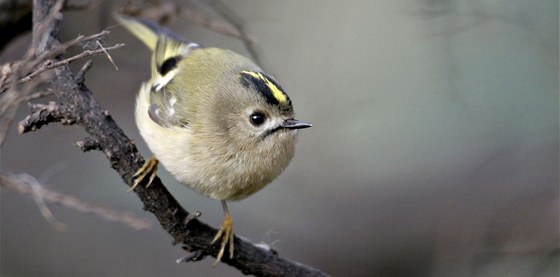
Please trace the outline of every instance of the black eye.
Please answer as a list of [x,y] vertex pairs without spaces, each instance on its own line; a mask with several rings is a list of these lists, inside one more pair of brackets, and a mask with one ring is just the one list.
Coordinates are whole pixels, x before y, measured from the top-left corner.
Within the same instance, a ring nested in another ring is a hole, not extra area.
[[263,113],[259,112],[255,112],[250,115],[250,119],[251,123],[255,126],[259,126],[263,124],[266,119],[266,117]]

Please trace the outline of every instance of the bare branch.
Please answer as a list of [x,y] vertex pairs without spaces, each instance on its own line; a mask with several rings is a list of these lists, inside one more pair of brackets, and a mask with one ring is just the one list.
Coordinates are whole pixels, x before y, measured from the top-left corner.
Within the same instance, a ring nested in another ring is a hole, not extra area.
[[21,96],[21,101],[23,102],[27,102],[32,100],[42,98],[47,96],[52,95],[52,92],[45,92],[42,91],[34,93],[33,94],[22,97]]
[[243,25],[243,21],[235,12],[218,0],[210,0],[211,4],[220,15],[236,28],[239,33],[239,37],[243,42],[251,55],[257,64],[261,65],[260,59],[254,41],[250,39],[248,34],[247,34]]
[[78,73],[76,75],[75,80],[77,84],[83,85],[85,81],[85,75],[89,70],[93,64],[92,60],[88,60],[82,67]]
[[56,122],[63,122],[66,124],[71,124],[75,122],[71,119],[66,117],[65,113],[61,107],[54,102],[50,102],[46,105],[39,104],[35,104],[31,106],[32,113],[19,123],[18,128],[19,133],[22,134],[30,131],[34,131],[49,123]]
[[197,25],[220,34],[233,37],[242,40],[250,54],[258,65],[260,65],[260,61],[256,45],[255,39],[245,32],[241,19],[230,8],[218,1],[213,0],[209,2],[211,6],[210,9],[214,11],[219,15],[224,18],[226,22],[223,22],[212,19],[199,9],[193,7],[194,1],[190,1],[182,6],[177,5],[174,1],[166,0],[168,1],[157,1],[157,3],[142,1],[135,2],[130,0],[122,9],[121,12],[130,16],[147,18],[162,24],[167,24],[174,19],[177,15]]
[[56,219],[50,210],[45,203],[44,198],[42,194],[43,189],[39,181],[30,175],[26,174],[22,174],[14,178],[20,181],[26,183],[31,187],[33,197],[41,213],[50,224],[56,229],[60,231],[65,231],[68,226]]
[[42,214],[57,230],[64,230],[66,225],[56,220],[44,202],[54,203],[84,213],[95,215],[112,222],[117,222],[126,225],[131,228],[137,230],[141,230],[151,228],[151,224],[149,220],[140,218],[129,212],[120,212],[101,205],[86,202],[76,197],[59,193],[48,189],[41,185],[37,179],[28,174],[19,174],[11,177],[0,175],[0,186],[16,191],[22,194],[32,195],[36,201]]
[[52,63],[48,60],[44,65],[44,66],[21,79],[16,83],[18,84],[29,81],[29,80],[46,71],[60,66],[67,65],[77,60],[88,57],[98,54],[103,53],[107,54],[109,58],[111,62],[113,62],[109,55],[108,55],[107,50],[111,50],[119,48],[125,45],[123,43],[117,44],[106,48],[102,48],[95,50],[86,50],[76,55],[63,60],[58,62]]
[[[33,47],[29,48],[25,56],[21,61],[17,61],[4,64],[0,68],[0,116],[0,147],[2,146],[9,131],[9,127],[13,121],[17,110],[21,103],[42,97],[50,93],[37,93],[29,95],[35,88],[35,86],[48,78],[45,73],[54,68],[68,64],[82,58],[88,57],[102,52],[108,54],[107,50],[115,49],[123,46],[122,44],[118,44],[111,47],[85,51],[68,59],[56,62],[51,59],[62,54],[71,47],[94,40],[98,44],[103,37],[110,33],[107,29],[96,34],[85,36],[81,35],[70,41],[62,44],[57,43],[47,50],[39,52]],[[49,24],[53,25],[58,16],[47,16],[44,23],[42,21],[34,32],[42,32],[49,29]],[[58,14],[58,10],[62,2],[58,1],[53,13]],[[83,83],[83,74],[78,74],[79,82]],[[86,63],[83,70],[87,70],[91,64]]]
[[80,59],[103,53],[107,54],[111,62],[113,62],[106,50],[112,50],[124,46],[124,44],[117,44],[109,47],[92,50],[86,50],[79,54],[54,63],[51,59],[64,53],[70,48],[80,44],[87,43],[91,41],[98,43],[102,38],[110,33],[107,29],[100,32],[89,36],[80,35],[74,39],[65,43],[55,45],[47,51],[42,52],[35,55],[36,50],[29,50],[22,61],[6,64],[2,66],[0,81],[0,95],[7,91],[10,87],[27,82],[48,70],[71,63]]
[[[58,43],[46,51],[40,52],[34,47],[30,47],[22,60],[8,63],[1,66],[0,71],[0,97],[2,98],[0,102],[0,147],[2,146],[9,131],[9,127],[13,121],[17,110],[21,103],[49,95],[48,91],[29,95],[34,90],[35,86],[46,79],[45,72],[56,67],[65,65],[74,61],[103,52],[107,54],[110,60],[107,50],[118,48],[124,46],[119,44],[103,49],[103,48],[90,51],[86,51],[62,61],[55,62],[50,59],[64,53],[71,47],[94,40],[98,45],[100,39],[110,33],[107,29],[96,34],[85,36],[81,35],[70,41],[62,44]],[[57,1],[53,7],[52,13],[44,17],[43,21],[38,21],[35,27],[35,40],[41,41],[41,34],[45,33],[61,17],[60,10],[64,1]],[[25,83],[27,86],[19,86]],[[29,82],[34,79],[36,82]],[[37,78],[40,74],[42,78]]]
[[[65,65],[67,65],[75,61],[88,57],[102,53],[105,53],[108,57],[108,58],[115,67],[118,70],[111,57],[106,50],[111,50],[119,48],[125,45],[121,43],[105,48],[101,46],[102,48],[94,50],[86,50],[81,53],[60,61],[54,63],[50,60],[48,60],[38,69],[29,74],[23,78],[19,79],[15,84],[21,84],[29,81],[37,76],[42,73],[48,70]],[[60,50],[54,51],[51,55],[59,51]],[[65,47],[61,47],[62,50]]]
[[[111,62],[115,69],[116,70],[118,71],[118,67],[115,63],[111,56],[108,52],[107,50],[112,50],[108,48],[106,48],[98,41],[96,41],[97,44],[100,48],[105,54],[110,62]],[[121,46],[124,46],[124,44],[121,44]]]

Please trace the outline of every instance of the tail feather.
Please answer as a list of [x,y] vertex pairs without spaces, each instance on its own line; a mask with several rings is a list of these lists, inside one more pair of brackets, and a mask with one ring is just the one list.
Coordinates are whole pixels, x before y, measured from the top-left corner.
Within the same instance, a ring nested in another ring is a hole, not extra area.
[[179,61],[188,55],[193,48],[199,47],[197,44],[188,42],[177,35],[167,28],[159,26],[148,20],[130,17],[122,15],[116,15],[115,19],[135,36],[141,40],[152,52],[152,79],[158,88],[164,87],[175,74],[175,68]]

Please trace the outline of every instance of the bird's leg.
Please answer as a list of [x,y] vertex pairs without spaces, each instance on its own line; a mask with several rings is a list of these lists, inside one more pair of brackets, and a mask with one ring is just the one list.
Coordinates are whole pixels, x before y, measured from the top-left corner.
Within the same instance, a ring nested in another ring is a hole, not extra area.
[[226,202],[222,200],[221,203],[224,211],[225,217],[222,225],[220,229],[214,238],[212,244],[219,240],[221,237],[220,249],[216,258],[214,265],[218,264],[223,256],[226,247],[229,243],[229,258],[232,259],[234,252],[234,238],[233,225],[233,221],[230,215]]
[[157,175],[158,161],[155,157],[151,157],[151,158],[147,160],[141,168],[133,175],[133,179],[134,181],[133,186],[128,190],[130,191],[134,190],[136,187],[146,179],[146,177],[150,177],[149,178],[147,182],[146,187],[149,187],[154,179]]

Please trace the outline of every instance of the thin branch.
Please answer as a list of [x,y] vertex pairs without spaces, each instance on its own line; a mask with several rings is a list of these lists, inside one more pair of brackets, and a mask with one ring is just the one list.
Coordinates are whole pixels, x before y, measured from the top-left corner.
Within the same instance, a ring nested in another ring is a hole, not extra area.
[[174,1],[168,0],[155,2],[139,1],[129,1],[121,10],[122,13],[130,16],[147,18],[161,24],[167,24],[177,16],[179,16],[197,25],[217,33],[239,39],[243,42],[245,46],[256,63],[260,65],[260,61],[256,45],[255,39],[245,32],[241,19],[229,8],[220,2],[213,0],[209,2],[212,10],[225,19],[225,22],[218,21],[211,18],[198,8],[193,7],[196,5],[208,5],[204,2],[200,1],[188,1],[182,5],[178,5]]
[[[70,41],[63,43],[59,43],[48,49],[35,55],[36,51],[31,48],[26,52],[24,60],[17,62],[9,63],[2,66],[2,77],[0,77],[0,95],[6,92],[10,87],[27,82],[42,73],[55,67],[65,65],[63,61],[59,61],[58,64],[50,60],[51,59],[64,53],[69,49],[77,45],[87,43],[91,41],[98,41],[110,33],[107,29],[100,32],[87,36],[80,35]],[[106,52],[101,49],[87,50],[81,53],[67,59],[67,64],[83,58]],[[124,46],[124,44],[117,44],[104,49],[107,50],[112,50]]]
[[[47,52],[46,49],[54,46],[53,35],[58,37],[59,33],[58,24],[62,18],[61,10],[65,1],[66,0],[61,0],[51,1],[47,3],[40,3],[41,0],[34,0],[34,5],[32,15],[33,15],[32,20],[33,24],[32,29],[32,46],[28,52],[28,57],[34,57],[38,53]],[[44,4],[44,11],[38,12],[37,11],[38,4]],[[56,44],[61,44],[57,40]]]
[[31,187],[32,191],[32,195],[41,213],[46,220],[56,229],[60,231],[65,231],[68,226],[57,219],[52,213],[45,203],[43,195],[43,188],[37,179],[36,179],[30,175],[26,174],[21,174],[21,175],[14,177],[18,180],[27,184]]
[[85,75],[93,65],[93,61],[92,60],[88,60],[82,67],[75,77],[75,82],[78,84],[83,85],[85,81]]
[[17,81],[16,84],[20,84],[28,81],[34,78],[40,74],[48,70],[65,65],[69,64],[80,59],[103,53],[105,53],[113,64],[118,71],[118,69],[112,59],[108,54],[107,50],[111,50],[119,48],[124,46],[124,43],[120,43],[109,47],[92,50],[86,50],[78,54],[60,61],[54,63],[49,59],[43,66],[31,73]]
[[[107,50],[111,50],[110,48],[106,48],[98,41],[96,41],[97,44],[103,52],[104,52],[108,59],[117,71],[118,71],[118,67],[115,63],[111,56]],[[123,46],[124,46],[124,44],[120,45]],[[119,45],[118,43],[117,45]]]
[[11,177],[0,175],[0,186],[16,191],[22,194],[32,195],[38,204],[41,212],[46,219],[57,229],[62,230],[66,229],[66,225],[56,220],[44,202],[62,205],[63,206],[83,213],[96,215],[106,220],[123,224],[135,230],[142,230],[151,228],[151,224],[149,220],[140,218],[129,212],[124,212],[116,211],[110,208],[100,205],[86,202],[76,197],[59,193],[45,188],[36,178],[28,174],[19,174]]
[[35,131],[43,126],[53,122],[62,122],[66,124],[73,124],[75,120],[68,118],[64,109],[64,108],[51,101],[48,105],[39,104],[35,104],[31,106],[32,113],[19,123],[18,128],[18,132],[21,134],[32,131]]
[[250,54],[258,65],[261,65],[260,59],[254,41],[250,39],[248,34],[247,34],[243,25],[243,20],[232,10],[227,6],[218,0],[210,0],[210,3],[220,15],[236,28],[239,33],[239,38],[242,40]]
[[52,95],[52,92],[45,92],[41,91],[39,92],[33,93],[33,94],[22,97],[21,98],[21,102],[26,102],[37,99],[46,97],[47,96]]
[[[62,61],[57,62],[49,59],[58,56],[77,44],[86,43],[94,39],[99,45],[99,40],[110,33],[107,29],[96,34],[85,36],[81,35],[70,41],[62,44],[58,43],[47,50],[40,52],[34,48],[30,47],[22,60],[14,62],[7,63],[1,66],[0,71],[0,143],[0,147],[3,145],[10,129],[9,127],[13,121],[17,110],[21,103],[42,97],[48,95],[48,93],[37,93],[31,96],[29,95],[34,90],[36,85],[51,78],[44,73],[58,66],[62,66],[74,61],[103,52],[108,54],[107,49],[115,49],[124,45],[118,44],[109,48],[86,51]],[[46,25],[55,23],[56,16],[47,16],[46,22],[40,23],[35,32],[41,32],[50,28]],[[53,13],[58,14],[58,10],[62,4],[60,0],[55,7]],[[87,70],[91,62],[87,62],[84,66],[83,70]],[[78,74],[78,77],[83,76],[83,74]],[[38,65],[44,63],[41,67]],[[83,78],[80,79],[83,84]]]

